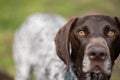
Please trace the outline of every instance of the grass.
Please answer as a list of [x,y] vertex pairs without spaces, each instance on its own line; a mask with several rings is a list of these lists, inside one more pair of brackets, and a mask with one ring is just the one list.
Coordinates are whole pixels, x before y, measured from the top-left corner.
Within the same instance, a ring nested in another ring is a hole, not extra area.
[[77,0],[58,0],[60,1],[56,0],[33,0],[35,1],[31,0],[0,0],[0,29],[1,31],[5,31],[6,29],[11,30],[15,30],[23,21],[27,16],[33,14],[33,13],[42,12],[55,13],[60,14],[66,17],[66,18],[70,18],[71,16],[83,14],[88,11],[94,10],[95,11],[103,12],[111,15],[119,15],[120,11],[117,10],[120,8],[116,8],[113,3],[108,1],[102,0],[79,0],[81,1]]
[[[73,16],[88,14],[94,12],[99,12],[104,13],[108,15],[115,15],[119,16],[120,14],[119,8],[120,8],[119,4],[113,4],[112,0],[0,0],[0,57],[1,61],[0,62],[0,70],[3,70],[14,76],[15,75],[15,71],[13,59],[12,54],[12,46],[14,37],[14,33],[15,31],[22,23],[28,16],[34,13],[42,12],[43,14],[44,12],[51,13],[56,13],[61,15],[68,19],[72,17]],[[119,80],[120,76],[119,78],[120,72],[120,67],[119,69],[119,73],[116,69],[118,69],[116,66],[115,71],[113,75],[114,75],[112,79],[115,80]]]
[[12,49],[13,37],[13,33],[11,32],[4,32],[0,34],[0,60],[1,58],[0,63],[0,70],[7,72],[13,75],[14,75],[15,72],[14,67],[13,59],[12,54]]

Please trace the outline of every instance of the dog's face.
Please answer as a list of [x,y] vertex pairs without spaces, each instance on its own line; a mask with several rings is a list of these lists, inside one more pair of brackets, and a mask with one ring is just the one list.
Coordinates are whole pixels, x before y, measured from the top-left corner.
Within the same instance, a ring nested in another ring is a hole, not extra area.
[[[66,24],[58,33],[55,40],[56,44],[57,53],[60,58],[65,62],[65,64],[69,65],[69,61],[71,60],[77,70],[81,71],[80,73],[84,74],[83,76],[89,75],[94,76],[90,74],[97,74],[97,76],[101,77],[100,80],[105,79],[106,79],[111,75],[113,64],[114,66],[114,62],[118,56],[120,51],[120,28],[119,19],[108,16],[98,15],[90,15],[92,16],[88,16],[81,18],[77,18],[73,19]],[[69,47],[69,42],[71,45],[71,52],[70,54]]]

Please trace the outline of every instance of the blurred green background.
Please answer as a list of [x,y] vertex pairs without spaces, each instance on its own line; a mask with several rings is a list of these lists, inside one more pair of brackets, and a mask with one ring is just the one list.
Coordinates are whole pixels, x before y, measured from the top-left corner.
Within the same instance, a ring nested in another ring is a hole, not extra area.
[[[44,12],[47,13],[55,13],[63,16],[68,19],[74,16],[83,15],[94,13],[102,13],[108,15],[116,16],[120,16],[120,0],[0,0],[0,70],[4,71],[9,74],[13,76],[15,75],[15,70],[13,58],[12,53],[12,46],[14,37],[14,33],[17,28],[22,24],[29,15],[36,13]],[[120,57],[116,62],[116,63],[113,74],[112,79],[113,80],[120,80]]]

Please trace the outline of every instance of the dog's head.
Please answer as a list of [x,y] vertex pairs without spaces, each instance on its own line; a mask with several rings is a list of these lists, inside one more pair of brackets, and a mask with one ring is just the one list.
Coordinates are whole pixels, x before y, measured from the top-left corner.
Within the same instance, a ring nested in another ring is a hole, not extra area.
[[[101,15],[89,15],[91,16],[86,16],[81,18],[79,17],[74,18],[69,21],[68,22],[65,26],[60,29],[55,38],[55,41],[57,54],[63,61],[66,65],[69,65],[69,62],[72,61],[76,69],[77,68],[80,71],[82,71],[78,73],[82,73],[85,75],[98,74],[96,75],[101,76],[102,74],[102,78],[106,79],[106,78],[110,77],[110,76],[112,72],[112,68],[114,64],[114,62],[118,56],[120,51],[120,21],[119,23],[120,18]],[[98,75],[99,74],[101,75]],[[106,77],[103,77],[104,76]]]

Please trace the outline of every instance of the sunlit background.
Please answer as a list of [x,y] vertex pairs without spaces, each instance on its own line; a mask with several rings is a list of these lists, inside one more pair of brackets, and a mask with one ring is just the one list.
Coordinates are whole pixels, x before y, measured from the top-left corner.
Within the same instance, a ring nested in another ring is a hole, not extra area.
[[[66,19],[70,19],[71,17],[76,16],[87,15],[93,13],[100,13],[113,16],[120,16],[120,0],[0,0],[0,71],[3,71],[8,74],[14,77],[15,73],[15,69],[14,64],[12,53],[12,46],[14,37],[14,33],[17,28],[22,24],[29,15],[37,13],[55,13],[60,15],[66,18]],[[116,64],[114,68],[114,71],[112,76],[112,80],[120,80],[120,57],[116,62]]]

